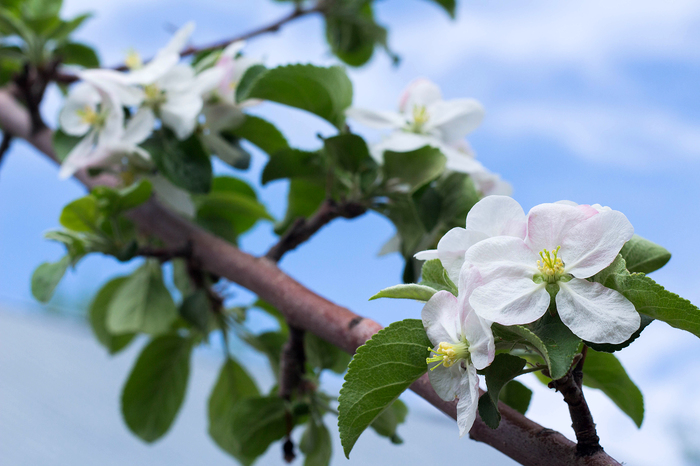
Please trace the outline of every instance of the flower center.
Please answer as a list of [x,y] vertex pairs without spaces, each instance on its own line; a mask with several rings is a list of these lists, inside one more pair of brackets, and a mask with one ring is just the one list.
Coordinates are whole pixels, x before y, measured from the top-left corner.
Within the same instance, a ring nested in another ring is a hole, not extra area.
[[162,90],[160,90],[156,84],[149,84],[144,87],[144,91],[146,96],[146,100],[147,104],[156,107],[161,104],[165,103],[166,99],[165,94]]
[[135,70],[139,69],[143,67],[143,62],[141,57],[139,53],[134,50],[128,52],[125,62],[126,66],[131,70]]
[[560,246],[556,246],[558,247],[552,251],[545,249],[539,253],[541,260],[537,260],[537,267],[540,273],[540,277],[547,283],[556,283],[565,273],[563,261],[558,256]]
[[429,348],[433,356],[426,358],[426,362],[429,366],[432,363],[438,363],[429,369],[433,370],[441,365],[445,367],[449,367],[463,360],[467,360],[469,357],[469,344],[465,339],[457,343],[452,343],[442,342],[438,345],[437,349]]
[[425,106],[415,105],[413,109],[413,121],[410,127],[410,131],[417,133],[421,133],[425,124],[426,124],[429,119],[429,115]]
[[93,108],[85,104],[84,108],[77,110],[77,113],[80,118],[82,122],[92,126],[101,127],[105,120],[105,115],[102,115]]

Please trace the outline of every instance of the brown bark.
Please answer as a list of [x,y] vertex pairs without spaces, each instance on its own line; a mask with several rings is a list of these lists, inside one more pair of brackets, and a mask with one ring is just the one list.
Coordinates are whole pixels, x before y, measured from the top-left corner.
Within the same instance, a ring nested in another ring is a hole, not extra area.
[[[188,243],[192,243],[192,256],[203,269],[218,276],[224,277],[250,290],[280,310],[290,324],[318,336],[348,352],[352,353],[382,327],[370,319],[364,318],[343,307],[337,305],[311,291],[283,272],[270,259],[254,257],[169,211],[153,199],[128,214],[145,233],[156,235],[168,246],[176,248]],[[576,455],[576,445],[559,433],[543,427],[501,403],[499,408],[503,417],[498,429],[492,430],[478,418],[470,432],[472,438],[490,445],[524,465],[531,466],[547,465],[558,466],[620,466],[618,462],[602,451],[586,458]],[[51,130],[44,129],[32,135],[29,115],[12,97],[7,91],[0,90],[0,127],[14,136],[24,139],[55,161],[51,141]],[[423,376],[409,388],[449,416],[456,420],[456,403],[445,402],[436,395],[427,377]],[[75,176],[89,188],[98,184],[115,185],[117,180],[106,175],[91,179],[82,171]]]

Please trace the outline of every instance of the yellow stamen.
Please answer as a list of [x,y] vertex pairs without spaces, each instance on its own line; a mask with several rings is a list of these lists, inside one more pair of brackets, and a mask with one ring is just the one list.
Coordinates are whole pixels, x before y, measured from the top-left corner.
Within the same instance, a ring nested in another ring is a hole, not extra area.
[[418,133],[422,131],[423,126],[426,124],[430,117],[425,106],[416,105],[413,109],[413,123],[411,126],[411,131]]
[[96,125],[100,119],[99,114],[91,106],[85,105],[83,109],[77,110],[77,113],[81,120],[85,123],[92,126]]
[[129,69],[134,70],[139,69],[143,67],[143,62],[141,56],[136,50],[132,50],[127,53],[127,56],[125,62],[126,65]]
[[565,272],[565,267],[563,261],[558,256],[560,246],[557,246],[557,248],[551,252],[545,249],[539,253],[541,260],[537,260],[537,266],[544,280],[550,283],[554,283],[560,279]]
[[426,359],[426,364],[439,363],[429,369],[433,370],[441,365],[445,367],[449,367],[469,358],[469,346],[466,340],[456,343],[441,342],[436,349],[428,348],[434,355]]

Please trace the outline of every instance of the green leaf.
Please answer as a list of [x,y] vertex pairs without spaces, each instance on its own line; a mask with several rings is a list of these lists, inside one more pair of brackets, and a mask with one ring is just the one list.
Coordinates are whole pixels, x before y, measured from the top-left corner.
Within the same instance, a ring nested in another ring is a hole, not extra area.
[[373,421],[370,426],[378,435],[389,438],[393,444],[402,444],[403,440],[398,436],[397,431],[398,425],[404,423],[408,412],[408,407],[399,399],[397,399]]
[[517,325],[506,327],[496,323],[491,326],[495,336],[512,344],[520,344],[528,346],[540,354],[547,364],[550,375],[555,380],[564,376],[569,370],[580,345],[581,340],[576,336],[556,318],[547,313],[536,325],[530,328]]
[[177,289],[179,290],[182,297],[188,296],[194,292],[195,288],[189,275],[187,262],[184,259],[176,258],[171,261],[173,269],[173,281]]
[[78,65],[87,68],[99,68],[100,64],[100,61],[98,56],[94,49],[84,44],[75,42],[68,42],[58,48],[55,53],[60,57],[63,64]]
[[526,360],[506,353],[497,354],[491,365],[480,371],[485,377],[488,391],[481,396],[478,403],[479,414],[484,422],[492,429],[496,429],[500,423],[501,417],[498,407],[498,403],[501,390],[506,384],[519,375],[526,363]]
[[267,332],[257,335],[247,335],[242,338],[255,349],[265,354],[268,358],[271,370],[275,378],[279,378],[280,355],[284,344],[286,343],[287,339],[286,333],[278,331]]
[[358,349],[349,366],[339,398],[339,416],[338,420],[341,442],[347,457],[362,432],[416,380],[427,371],[426,359],[429,355],[430,343],[420,320],[407,319],[392,324],[376,334],[365,344]]
[[375,42],[385,43],[386,39],[386,30],[375,23],[372,10],[371,3],[366,2],[359,8],[343,8],[344,4],[335,8],[329,8],[326,17],[326,38],[333,53],[344,62],[351,66],[362,66],[370,60],[374,52]]
[[146,202],[151,197],[153,189],[151,183],[145,179],[141,179],[135,183],[119,191],[119,196],[120,196],[118,204],[115,209],[118,212],[123,212],[136,207]]
[[229,357],[222,367],[216,383],[210,396],[208,404],[209,434],[218,446],[236,458],[243,464],[251,464],[255,458],[244,457],[241,452],[242,447],[236,434],[232,420],[238,402],[242,399],[259,396],[259,391],[254,381],[241,365]]
[[67,270],[68,267],[71,263],[71,256],[67,254],[61,259],[55,263],[47,262],[43,263],[36,268],[32,276],[31,283],[31,290],[34,298],[43,303],[49,302],[57,286]]
[[447,290],[457,297],[458,291],[457,286],[452,282],[439,259],[433,259],[424,262],[421,272],[422,280],[419,285],[430,287],[436,290]]
[[131,334],[114,335],[107,330],[106,322],[108,309],[111,302],[119,288],[126,282],[127,277],[119,277],[109,281],[100,289],[90,305],[88,316],[91,327],[96,338],[111,354],[115,354],[127,346],[133,339],[136,334],[130,333]]
[[311,152],[288,148],[277,152],[271,155],[269,160],[262,173],[262,181],[263,185],[274,180],[288,178],[300,178],[323,179],[325,175],[325,169],[323,164],[323,160],[318,152]]
[[21,7],[22,15],[28,18],[40,18],[56,16],[58,15],[62,6],[62,0],[23,0]]
[[262,64],[258,64],[252,66],[247,69],[236,86],[236,102],[241,103],[248,98],[246,96],[250,90],[256,83],[258,78],[269,70]]
[[526,413],[530,403],[533,391],[516,380],[510,380],[501,390],[499,397],[499,399],[507,405],[524,415]]
[[456,0],[429,0],[437,4],[443,8],[449,15],[450,17],[454,19],[455,18],[456,8]]
[[439,149],[434,148],[430,146],[426,146],[409,152],[404,152],[384,151],[384,164],[383,168],[386,182],[392,185],[396,185],[398,190],[409,192],[413,192],[427,183],[435,179],[443,173],[445,167],[446,159]]
[[248,458],[252,460],[263,454],[272,443],[284,437],[287,430],[285,401],[276,396],[269,397],[252,397],[239,400],[234,409],[231,418],[231,431],[237,443],[240,447],[240,453],[243,458]]
[[84,21],[92,17],[92,14],[88,13],[77,16],[71,20],[65,21],[61,21],[59,25],[51,31],[49,32],[48,37],[54,40],[59,41],[63,41],[74,31],[81,26]]
[[45,233],[44,236],[48,240],[60,242],[65,246],[73,264],[74,264],[88,252],[89,243],[83,234],[65,230],[53,230]]
[[190,357],[192,349],[192,341],[174,334],[153,339],[142,351],[124,387],[121,398],[122,412],[125,422],[131,431],[146,442],[152,442],[163,436],[171,426],[184,400],[189,373]]
[[56,157],[59,161],[63,161],[74,147],[80,142],[82,138],[68,135],[59,129],[53,133],[53,147]]
[[626,414],[634,421],[637,427],[641,427],[644,416],[644,402],[642,393],[629,377],[622,365],[614,355],[607,353],[597,352],[588,348],[583,370],[584,374],[583,383],[588,387],[600,389]]
[[305,454],[304,466],[329,466],[332,454],[332,446],[330,433],[324,424],[315,422],[312,419],[308,424],[307,428],[302,436],[299,446],[300,450]]
[[[243,78],[241,84],[237,89],[236,97],[238,102],[253,98],[263,99],[308,111],[328,121],[339,128],[343,127],[345,120],[344,112],[352,103],[352,84],[343,69],[337,66],[326,68],[309,65],[287,65],[261,72],[249,70]],[[253,73],[259,73],[249,82],[245,81]]]
[[143,146],[151,155],[156,165],[163,175],[175,185],[193,193],[206,193],[210,191],[212,180],[212,168],[210,159],[196,133],[182,141],[178,141],[172,131],[163,128],[160,133],[146,141]]
[[323,185],[303,179],[292,179],[289,186],[287,211],[284,220],[275,226],[275,233],[280,235],[298,218],[302,217],[307,218],[315,213],[326,198],[326,191]]
[[289,147],[287,140],[281,132],[271,123],[259,117],[250,115],[246,115],[244,121],[237,127],[227,130],[222,131],[223,137],[229,137],[233,136],[247,140],[268,154],[271,155],[281,150]]
[[257,221],[262,219],[269,220],[274,220],[267,210],[265,206],[257,201],[256,198],[239,192],[231,191],[217,190],[197,199],[198,208],[197,211],[197,217],[198,221],[210,222],[214,220],[226,222],[230,227],[233,238],[224,237],[230,241],[234,241],[236,236],[252,228]]
[[360,171],[360,167],[371,158],[366,142],[360,136],[353,134],[342,134],[342,135],[331,137],[324,140],[324,146],[326,151],[339,167],[352,173],[356,173]]
[[224,162],[234,168],[241,169],[247,169],[250,164],[250,154],[241,147],[237,139],[229,141],[219,134],[214,133],[200,134],[201,141],[210,152]]
[[198,289],[192,294],[186,297],[183,301],[179,309],[180,316],[204,334],[208,334],[211,328],[212,307],[206,291],[203,289]]
[[409,299],[426,302],[438,291],[434,288],[420,284],[415,284],[401,284],[386,288],[372,296],[369,300],[374,300],[380,298]]
[[304,339],[305,352],[307,361],[312,367],[320,369],[328,369],[336,373],[340,374],[344,373],[352,357],[334,345],[309,332],[305,332]]
[[654,319],[663,321],[676,328],[689,331],[700,338],[700,309],[685,299],[665,289],[650,278],[641,273],[629,273],[626,268],[624,259],[620,256],[608,267],[594,276],[593,280],[621,293],[632,303],[640,314],[644,314]]
[[97,229],[98,215],[98,210],[97,201],[95,197],[89,195],[73,201],[64,207],[60,216],[59,221],[64,228],[78,232],[90,232]]
[[671,259],[671,253],[663,247],[641,237],[635,234],[623,247],[620,253],[625,260],[627,269],[631,272],[639,272],[647,274],[659,269],[665,265]]
[[160,270],[160,265],[151,262],[147,262],[129,276],[116,292],[107,311],[107,330],[114,334],[141,332],[155,335],[167,332],[178,315],[176,306],[169,292],[163,283]]

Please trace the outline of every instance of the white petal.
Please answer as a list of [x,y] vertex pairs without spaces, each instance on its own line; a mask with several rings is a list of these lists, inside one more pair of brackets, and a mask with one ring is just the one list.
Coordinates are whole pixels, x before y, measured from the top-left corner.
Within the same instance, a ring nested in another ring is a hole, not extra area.
[[459,400],[457,404],[457,422],[461,437],[468,433],[472,426],[475,420],[478,407],[479,391],[479,383],[476,369],[473,365],[469,364],[460,382],[459,391]]
[[433,142],[431,140],[431,145],[438,148],[447,157],[446,168],[449,170],[462,173],[471,174],[481,172],[485,170],[482,164],[473,158],[473,154],[464,152],[464,151],[437,141]]
[[154,129],[155,121],[155,116],[152,110],[148,107],[142,107],[134,114],[128,122],[122,139],[124,143],[137,145],[142,142],[150,136]]
[[243,39],[232,43],[225,47],[221,55],[225,57],[235,58],[238,53],[243,49],[246,43]]
[[530,249],[521,238],[507,236],[496,236],[479,242],[467,250],[465,254],[465,262],[477,267],[484,281],[488,282],[496,278],[511,277],[527,277],[532,278],[538,271],[537,266],[538,254]]
[[640,317],[633,304],[617,291],[605,287],[598,283],[575,278],[566,283],[560,283],[560,290],[556,296],[557,309],[562,322],[570,328],[573,333],[584,340],[596,343],[604,343],[617,344],[628,340],[631,336],[640,327]]
[[442,100],[441,92],[438,86],[429,80],[424,78],[420,78],[411,82],[404,91],[400,99],[399,106],[401,112],[410,115],[416,107],[427,107],[436,102]]
[[429,339],[432,344],[436,346],[443,342],[450,343],[455,343],[461,340],[460,310],[457,298],[447,291],[439,291],[431,297],[429,301],[424,305],[421,315],[422,321]]
[[93,111],[97,111],[97,106],[101,100],[100,96],[93,86],[86,82],[82,82],[73,87],[67,97],[63,108],[59,116],[59,122],[61,127],[65,133],[74,136],[81,136],[85,134],[89,131],[91,125],[85,122],[83,118],[80,114],[87,109]]
[[194,87],[195,88],[194,92],[203,95],[215,89],[224,76],[224,70],[214,67],[203,71],[196,76]]
[[[563,239],[573,227],[587,219],[588,215],[577,207],[563,204],[557,204],[549,203],[547,204],[541,204],[532,208],[528,215],[528,235],[526,242],[532,249],[538,253],[544,249],[553,250],[558,246],[562,246]],[[567,258],[563,258],[566,264]]]
[[445,367],[441,365],[432,370],[428,370],[429,379],[435,391],[441,399],[448,401],[452,401],[458,393],[464,370],[460,369],[459,364],[455,364],[449,367]]
[[230,77],[231,81],[234,85],[233,88],[237,85],[247,70],[254,65],[261,64],[260,60],[252,58],[245,56],[241,56],[234,59],[232,65]]
[[102,107],[101,112],[106,112],[107,114],[105,122],[103,127],[99,129],[98,145],[105,147],[115,142],[121,141],[124,133],[124,111],[120,104],[112,101],[108,98],[106,94],[103,94]]
[[179,53],[158,53],[155,57],[142,68],[132,71],[128,74],[129,82],[135,84],[148,85],[154,83],[165,75],[179,62],[180,58]]
[[[400,252],[401,248],[401,236],[397,233],[388,240],[381,248],[377,255],[381,257],[382,256],[398,252]],[[418,252],[414,257],[419,260],[430,260],[428,259],[422,259],[417,256],[422,253]],[[434,258],[438,258],[436,254]],[[437,251],[434,253],[437,254]]]
[[511,196],[513,192],[513,189],[511,184],[501,178],[498,174],[486,171],[478,172],[470,174],[478,191],[480,191],[484,196],[499,195]]
[[177,30],[166,46],[158,52],[166,54],[170,54],[174,53],[179,54],[185,47],[195,28],[195,23],[191,21],[182,26],[179,30]]
[[352,119],[365,126],[378,129],[398,129],[407,124],[406,119],[399,113],[383,111],[376,111],[365,109],[352,107],[347,109],[345,113],[347,117]]
[[478,231],[489,237],[498,236],[513,236],[521,239],[525,239],[527,225],[526,216],[522,208],[518,202],[510,197],[506,196],[497,196],[495,195],[484,198],[474,205],[467,215],[466,228],[473,231]]
[[[414,256],[415,259],[425,261],[436,259],[439,259],[438,250],[434,249],[432,250],[427,250],[418,252]],[[394,241],[394,238],[398,238],[400,242],[400,237],[401,236],[397,235],[393,237],[388,241]],[[387,243],[382,248],[382,252],[385,247]],[[395,250],[390,252],[396,252]]]
[[384,151],[405,152],[409,152],[431,144],[434,141],[430,138],[420,135],[412,133],[408,133],[403,131],[397,131],[392,133],[380,142],[373,145],[370,149],[371,155],[380,164],[384,163]]
[[176,92],[181,93],[196,93],[195,87],[195,76],[194,71],[189,65],[180,64],[173,67],[155,83],[156,85],[167,93],[172,93]]
[[97,132],[93,130],[74,147],[63,162],[59,171],[59,178],[64,179],[69,177],[79,170],[87,167],[99,164],[109,157],[110,154],[104,146],[96,146]]
[[479,316],[487,320],[504,325],[513,325],[530,323],[541,317],[546,311],[550,302],[550,297],[543,284],[535,284],[530,276],[520,278],[502,278],[491,281],[475,290],[469,300],[471,305]]
[[437,247],[439,259],[446,270],[451,280],[458,285],[460,278],[460,271],[465,261],[464,257],[467,250],[476,243],[488,237],[482,233],[477,231],[470,231],[462,228],[456,227],[447,232],[440,240]]
[[483,120],[484,114],[484,110],[481,104],[477,101],[473,99],[456,99],[454,100],[437,102],[428,108],[429,120],[426,129],[432,132],[437,132],[441,141],[447,144],[452,144],[461,140],[479,126]]
[[187,94],[170,97],[167,102],[161,106],[161,119],[164,124],[175,132],[176,136],[181,140],[185,139],[192,134],[197,123],[197,119],[202,109],[203,103],[201,97],[195,94]]
[[459,292],[458,299],[461,312],[461,325],[462,333],[469,343],[469,349],[472,362],[477,369],[482,369],[489,365],[493,360],[495,356],[495,344],[491,328],[491,322],[485,320],[478,316],[469,303],[469,299],[474,289],[482,285],[481,277],[477,269],[466,265],[462,270],[459,277],[459,284],[458,288]]
[[606,267],[613,262],[626,242],[630,240],[634,233],[634,228],[623,213],[610,210],[599,213],[580,223],[570,230],[563,240],[560,254],[565,263],[566,271],[579,278],[589,278]]
[[112,99],[120,105],[131,106],[139,105],[144,100],[144,94],[142,89],[135,87],[129,75],[121,72],[107,69],[92,69],[83,71],[78,74],[80,78],[96,87],[98,89],[110,95]]

